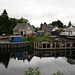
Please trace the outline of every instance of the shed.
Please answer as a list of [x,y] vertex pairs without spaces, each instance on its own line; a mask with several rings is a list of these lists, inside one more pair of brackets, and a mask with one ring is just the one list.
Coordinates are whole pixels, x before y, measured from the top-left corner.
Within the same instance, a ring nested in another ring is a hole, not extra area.
[[10,36],[10,42],[23,42],[23,37],[19,35],[15,36],[17,35],[14,35]]
[[40,37],[42,36],[43,38],[44,34],[44,31],[37,31],[37,36]]

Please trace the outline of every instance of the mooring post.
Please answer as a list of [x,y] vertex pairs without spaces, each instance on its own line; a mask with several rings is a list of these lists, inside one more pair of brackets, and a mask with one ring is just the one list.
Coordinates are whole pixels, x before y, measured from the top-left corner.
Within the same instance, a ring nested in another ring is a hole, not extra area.
[[60,42],[60,50],[61,48],[61,40]]
[[53,42],[50,42],[50,46],[52,50],[53,47]]
[[56,48],[56,41],[55,43],[55,50]]
[[34,41],[34,49],[36,48],[35,45],[36,46]]
[[39,48],[39,41],[38,43],[38,50]]
[[41,47],[43,50],[43,42],[41,42],[42,46],[41,44],[42,47]]
[[70,42],[70,48],[72,48],[72,42]]
[[65,43],[65,50],[66,48],[66,41]]
[[35,42],[35,50],[37,47],[37,42]]
[[47,41],[46,43],[46,50],[47,48]]

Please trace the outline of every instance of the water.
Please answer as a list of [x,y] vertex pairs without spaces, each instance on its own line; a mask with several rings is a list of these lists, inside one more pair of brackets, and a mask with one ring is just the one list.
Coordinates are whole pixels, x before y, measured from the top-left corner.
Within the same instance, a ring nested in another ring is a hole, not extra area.
[[43,57],[33,56],[33,54],[28,54],[27,51],[16,51],[18,52],[15,51],[13,52],[0,52],[0,75],[24,75],[24,71],[28,69],[27,68],[31,67],[36,68],[34,67],[39,67],[39,69],[42,75],[52,75],[52,74],[57,72],[58,71],[62,72],[64,75],[75,75],[75,59],[74,58],[60,57],[54,58],[56,57],[45,57],[47,56]]

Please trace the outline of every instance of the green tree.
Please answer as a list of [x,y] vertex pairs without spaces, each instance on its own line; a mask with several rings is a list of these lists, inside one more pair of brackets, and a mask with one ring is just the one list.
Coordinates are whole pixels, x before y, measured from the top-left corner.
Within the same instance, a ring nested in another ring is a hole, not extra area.
[[35,30],[36,33],[40,28],[36,27],[33,25],[32,26]]
[[17,23],[16,20],[18,20],[14,18],[10,18],[10,25],[11,23],[10,28],[10,34],[14,33],[12,32]]
[[57,21],[52,22],[53,27],[54,26],[58,26],[60,29],[60,27],[63,28],[63,23],[59,20]]
[[1,25],[0,23],[2,31],[0,31],[1,34],[5,33],[6,34],[10,33],[10,22],[7,11],[4,9],[3,13],[1,15],[1,20],[0,18]]
[[40,26],[40,30],[42,30],[42,26],[43,24],[41,22]]
[[19,23],[25,23],[30,22],[28,20],[21,17],[21,18],[16,20],[18,24]]
[[71,23],[71,21],[69,21],[68,26],[69,26],[73,25]]

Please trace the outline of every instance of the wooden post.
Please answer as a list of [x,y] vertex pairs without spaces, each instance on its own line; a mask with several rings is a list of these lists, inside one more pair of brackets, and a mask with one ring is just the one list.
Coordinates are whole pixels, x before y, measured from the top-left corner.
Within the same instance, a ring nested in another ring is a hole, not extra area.
[[70,42],[70,48],[72,48],[72,42]]
[[43,42],[41,43],[42,45],[41,44],[42,47],[41,48],[43,49]]
[[36,43],[36,50],[37,48],[37,41]]
[[34,41],[34,50],[36,48],[35,43]]
[[50,46],[52,50],[53,47],[53,42],[50,42]]
[[55,43],[55,50],[56,48],[56,41]]
[[65,43],[65,50],[66,48],[66,41]]
[[47,41],[46,43],[46,50],[47,48]]
[[60,42],[60,50],[61,48],[61,40]]
[[38,43],[38,50],[39,48],[39,41]]

